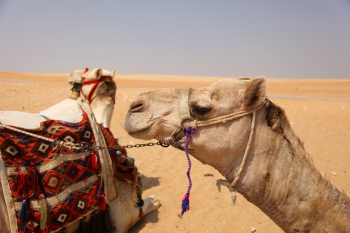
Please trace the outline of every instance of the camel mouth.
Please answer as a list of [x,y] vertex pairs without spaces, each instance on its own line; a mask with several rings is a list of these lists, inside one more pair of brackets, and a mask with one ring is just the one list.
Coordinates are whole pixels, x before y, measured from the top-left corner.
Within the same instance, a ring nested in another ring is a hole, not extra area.
[[147,138],[151,131],[151,127],[158,121],[154,120],[152,121],[150,120],[146,122],[138,123],[134,124],[135,120],[134,119],[127,116],[124,121],[123,123],[123,127],[129,135],[133,137],[142,139]]
[[185,128],[180,129],[176,134],[175,134],[173,138],[174,142],[177,142],[184,138],[185,138],[186,135]]
[[185,140],[186,142],[186,136],[185,129],[183,128],[179,130],[173,137],[170,143],[173,147],[178,148],[176,149],[184,150]]
[[151,130],[150,128],[155,124],[155,122],[151,122],[151,123],[141,128],[131,128],[127,127],[129,128],[124,127],[130,136],[137,138],[139,138],[143,139],[142,135],[143,136],[148,135]]

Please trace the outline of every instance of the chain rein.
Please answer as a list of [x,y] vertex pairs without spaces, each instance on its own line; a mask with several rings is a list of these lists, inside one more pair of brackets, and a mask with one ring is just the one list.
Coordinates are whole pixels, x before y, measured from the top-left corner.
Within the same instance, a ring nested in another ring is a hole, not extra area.
[[85,151],[94,151],[104,149],[110,150],[115,149],[119,149],[123,148],[127,149],[134,148],[139,148],[149,146],[154,146],[159,145],[163,147],[169,147],[170,145],[170,144],[163,142],[157,141],[159,142],[154,143],[154,142],[142,144],[138,144],[121,146],[109,146],[105,147],[99,146],[92,146],[87,143],[79,143],[80,150],[81,149]]
[[122,146],[116,146],[114,147],[110,146],[106,147],[98,146],[93,146],[85,142],[79,143],[74,143],[62,141],[55,140],[28,132],[24,130],[14,127],[7,125],[5,125],[0,122],[0,129],[4,129],[4,128],[34,137],[42,139],[51,142],[52,144],[53,149],[64,148],[62,147],[67,148],[71,150],[81,150],[88,151],[104,149],[111,149],[132,148],[139,148],[148,146],[152,146],[159,145],[163,147],[168,147],[172,144],[159,141],[156,143],[152,142],[143,144],[138,144]]

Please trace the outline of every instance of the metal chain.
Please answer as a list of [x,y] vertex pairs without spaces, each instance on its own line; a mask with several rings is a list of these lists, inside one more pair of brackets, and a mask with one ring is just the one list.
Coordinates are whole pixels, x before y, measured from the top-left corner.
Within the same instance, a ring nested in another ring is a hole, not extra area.
[[114,147],[108,146],[110,147],[92,146],[85,142],[79,143],[73,143],[62,141],[55,140],[45,137],[41,136],[13,127],[6,125],[5,125],[0,122],[0,129],[6,128],[10,130],[17,131],[17,132],[32,136],[33,137],[39,138],[51,142],[54,149],[61,148],[63,147],[68,148],[71,150],[77,150],[81,149],[85,151],[98,150],[103,149],[107,149],[134,148],[139,148],[148,146],[152,146],[159,145],[163,147],[168,147],[172,144],[158,141],[157,143],[152,143],[154,142],[143,144],[139,144],[122,146]]
[[[104,149],[109,149],[107,150],[115,149],[128,148],[126,149],[135,148],[139,148],[149,146],[154,146],[159,145],[166,148],[167,146],[168,148],[171,144],[170,142],[170,144],[163,142],[158,141],[157,143],[152,143],[154,142],[143,144],[139,144],[120,146],[109,146],[105,147],[99,146],[92,146],[87,143],[78,143],[75,145],[76,147],[85,151],[94,151]],[[51,144],[53,144],[53,148],[56,148],[58,143],[58,141],[55,141]]]
[[106,148],[107,147],[93,146],[92,146],[88,148],[92,150],[105,149],[114,149],[129,148],[127,149],[134,148],[139,148],[149,146],[154,146],[159,145],[163,147],[168,147],[172,144],[166,144],[168,143],[158,141],[157,143],[152,143],[154,142],[143,144],[128,145],[122,146],[114,146],[116,147],[109,146]]
[[129,145],[116,147],[115,149],[122,148],[134,148],[132,147],[138,148],[148,146],[152,146],[159,145],[163,147],[169,147],[170,145],[171,144],[166,144],[168,143],[158,141],[157,143],[152,143],[154,142],[143,144],[141,144]]

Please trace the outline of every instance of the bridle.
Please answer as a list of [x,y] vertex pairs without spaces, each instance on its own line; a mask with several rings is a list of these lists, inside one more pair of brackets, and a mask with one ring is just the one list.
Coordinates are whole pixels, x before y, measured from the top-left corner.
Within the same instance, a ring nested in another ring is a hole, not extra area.
[[[97,96],[106,96],[112,98],[113,102],[114,105],[115,103],[115,98],[112,96],[104,94],[99,94],[94,96],[94,94],[99,84],[106,80],[111,81],[113,80],[112,77],[108,76],[103,76],[99,79],[93,79],[86,81],[81,82],[81,84],[77,83],[74,83],[74,86],[72,90],[78,93],[80,92],[89,103],[90,106],[92,102]],[[82,87],[85,85],[92,85],[90,84],[95,84],[91,89],[88,95],[86,96],[82,90]],[[83,75],[90,70],[88,69],[90,68],[86,68],[83,74]],[[79,87],[75,87],[75,85],[82,85]],[[82,76],[81,79],[83,78]]]
[[92,101],[98,96],[106,96],[112,98],[114,105],[115,103],[115,98],[112,96],[105,94],[99,94],[94,96],[94,94],[99,84],[106,80],[112,81],[112,78],[109,76],[103,76],[99,79],[94,79],[86,81],[83,81],[82,83],[83,87],[85,85],[89,85],[94,84],[94,85],[87,96],[85,96],[83,92],[81,92],[82,94],[89,103],[91,106]]
[[179,103],[180,115],[181,121],[181,125],[186,120],[191,120],[190,125],[189,123],[190,128],[195,130],[200,127],[208,126],[227,122],[236,119],[252,114],[252,118],[250,132],[247,145],[244,154],[242,161],[237,174],[235,178],[232,182],[225,180],[217,180],[217,185],[220,192],[220,186],[223,185],[229,188],[229,191],[232,192],[232,205],[236,204],[235,203],[236,197],[236,191],[234,188],[243,170],[248,153],[250,148],[255,127],[256,112],[265,105],[268,101],[266,97],[255,107],[247,111],[242,110],[225,115],[213,118],[206,120],[196,121],[198,120],[193,120],[189,110],[189,103],[190,89],[176,88],[176,92],[178,97]]
[[253,114],[262,107],[264,106],[267,101],[266,97],[265,99],[255,107],[247,111],[243,110],[217,117],[199,121],[197,120],[193,120],[189,110],[189,104],[188,100],[190,92],[190,89],[177,88],[176,91],[179,100],[179,104],[181,123],[186,120],[191,120],[190,125],[193,129],[196,129],[200,127],[213,125],[216,124],[225,123],[228,121],[234,120],[253,113]]

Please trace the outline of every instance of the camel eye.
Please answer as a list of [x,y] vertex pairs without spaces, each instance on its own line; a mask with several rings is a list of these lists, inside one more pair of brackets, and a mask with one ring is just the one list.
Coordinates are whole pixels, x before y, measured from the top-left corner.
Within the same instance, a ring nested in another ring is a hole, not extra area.
[[194,112],[199,115],[204,115],[208,113],[213,109],[209,108],[206,108],[197,106],[195,107],[194,108]]
[[141,110],[143,108],[143,104],[141,103],[137,103],[139,104],[135,104],[131,106],[129,111],[133,112],[137,112]]

